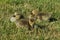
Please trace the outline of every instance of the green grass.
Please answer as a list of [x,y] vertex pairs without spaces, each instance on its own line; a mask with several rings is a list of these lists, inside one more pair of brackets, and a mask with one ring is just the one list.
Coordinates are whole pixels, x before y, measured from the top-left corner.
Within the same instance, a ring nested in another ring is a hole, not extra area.
[[[39,9],[40,11],[47,12],[52,12],[53,14],[52,18],[53,17],[58,18],[60,17],[60,0],[0,0],[0,40],[60,40],[60,20],[59,20],[52,25],[54,26],[49,25],[49,28],[52,30],[48,31],[45,31],[48,29],[44,30],[38,29],[39,30],[37,35],[35,32],[34,30],[34,32],[29,34],[28,31],[28,29],[27,31],[24,27],[24,29],[19,29],[21,28],[17,29],[15,24],[10,22],[10,20],[9,20],[13,13],[14,15],[14,12],[18,12],[21,13],[26,16],[29,15],[30,11],[32,11],[34,9]],[[41,24],[45,23],[44,24],[47,22],[44,22],[42,23]],[[54,28],[56,29],[51,29]],[[58,28],[57,29],[57,27],[58,27]]]

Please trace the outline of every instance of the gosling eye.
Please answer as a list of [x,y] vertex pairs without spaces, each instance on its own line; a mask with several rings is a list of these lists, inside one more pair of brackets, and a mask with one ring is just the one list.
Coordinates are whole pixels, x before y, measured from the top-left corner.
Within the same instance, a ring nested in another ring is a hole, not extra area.
[[14,14],[13,17],[16,17]]

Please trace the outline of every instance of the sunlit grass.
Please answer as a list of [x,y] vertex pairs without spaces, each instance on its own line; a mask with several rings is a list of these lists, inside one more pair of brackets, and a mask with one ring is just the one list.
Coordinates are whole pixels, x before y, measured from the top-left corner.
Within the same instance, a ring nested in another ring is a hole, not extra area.
[[[13,13],[14,14],[14,12],[16,12],[16,11],[23,14],[25,16],[29,15],[30,12],[32,11],[33,9],[39,9],[40,11],[42,11],[42,12],[53,12],[53,16],[52,17],[59,18],[60,17],[60,0],[0,0],[0,40],[60,40],[60,19],[56,22],[53,25],[51,23],[48,23],[48,22],[43,22],[43,23],[40,23],[41,25],[44,24],[45,25],[45,23],[50,25],[49,25],[48,28],[45,29],[40,29],[40,28],[38,28],[38,33],[35,32],[35,30],[33,30],[33,32],[29,33],[31,31],[27,30],[27,28],[21,29],[19,27],[17,30],[16,25],[13,23],[10,22],[10,20],[9,20]],[[49,30],[48,29],[49,28]],[[52,26],[51,25],[52,25]]]

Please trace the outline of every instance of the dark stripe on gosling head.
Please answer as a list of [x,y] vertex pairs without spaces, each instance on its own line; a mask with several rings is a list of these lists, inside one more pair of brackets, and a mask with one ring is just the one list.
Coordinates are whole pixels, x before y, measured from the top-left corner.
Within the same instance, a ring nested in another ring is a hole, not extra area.
[[24,16],[22,14],[19,19],[24,19]]

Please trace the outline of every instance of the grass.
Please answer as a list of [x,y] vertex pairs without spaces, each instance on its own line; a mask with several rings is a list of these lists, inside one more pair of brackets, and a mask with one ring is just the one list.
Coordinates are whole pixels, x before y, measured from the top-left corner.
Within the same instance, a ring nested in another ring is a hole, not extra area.
[[[16,13],[16,11],[23,14],[25,16],[29,15],[29,12],[33,10],[34,9],[38,9],[43,12],[52,12],[53,14],[52,18],[53,17],[58,18],[60,17],[60,0],[0,0],[0,40],[60,40],[60,20],[59,20],[56,22],[51,26],[51,24],[49,24],[49,27],[50,31],[47,31],[47,29],[43,30],[42,29],[38,29],[38,34],[35,33],[35,30],[34,32],[29,34],[28,31],[28,29],[27,31],[24,27],[24,29],[19,29],[21,28],[17,29],[15,24],[10,22],[10,20],[9,20],[12,15],[12,13],[13,15],[15,11]],[[46,22],[42,22],[44,23],[40,23],[42,24],[46,24]]]

